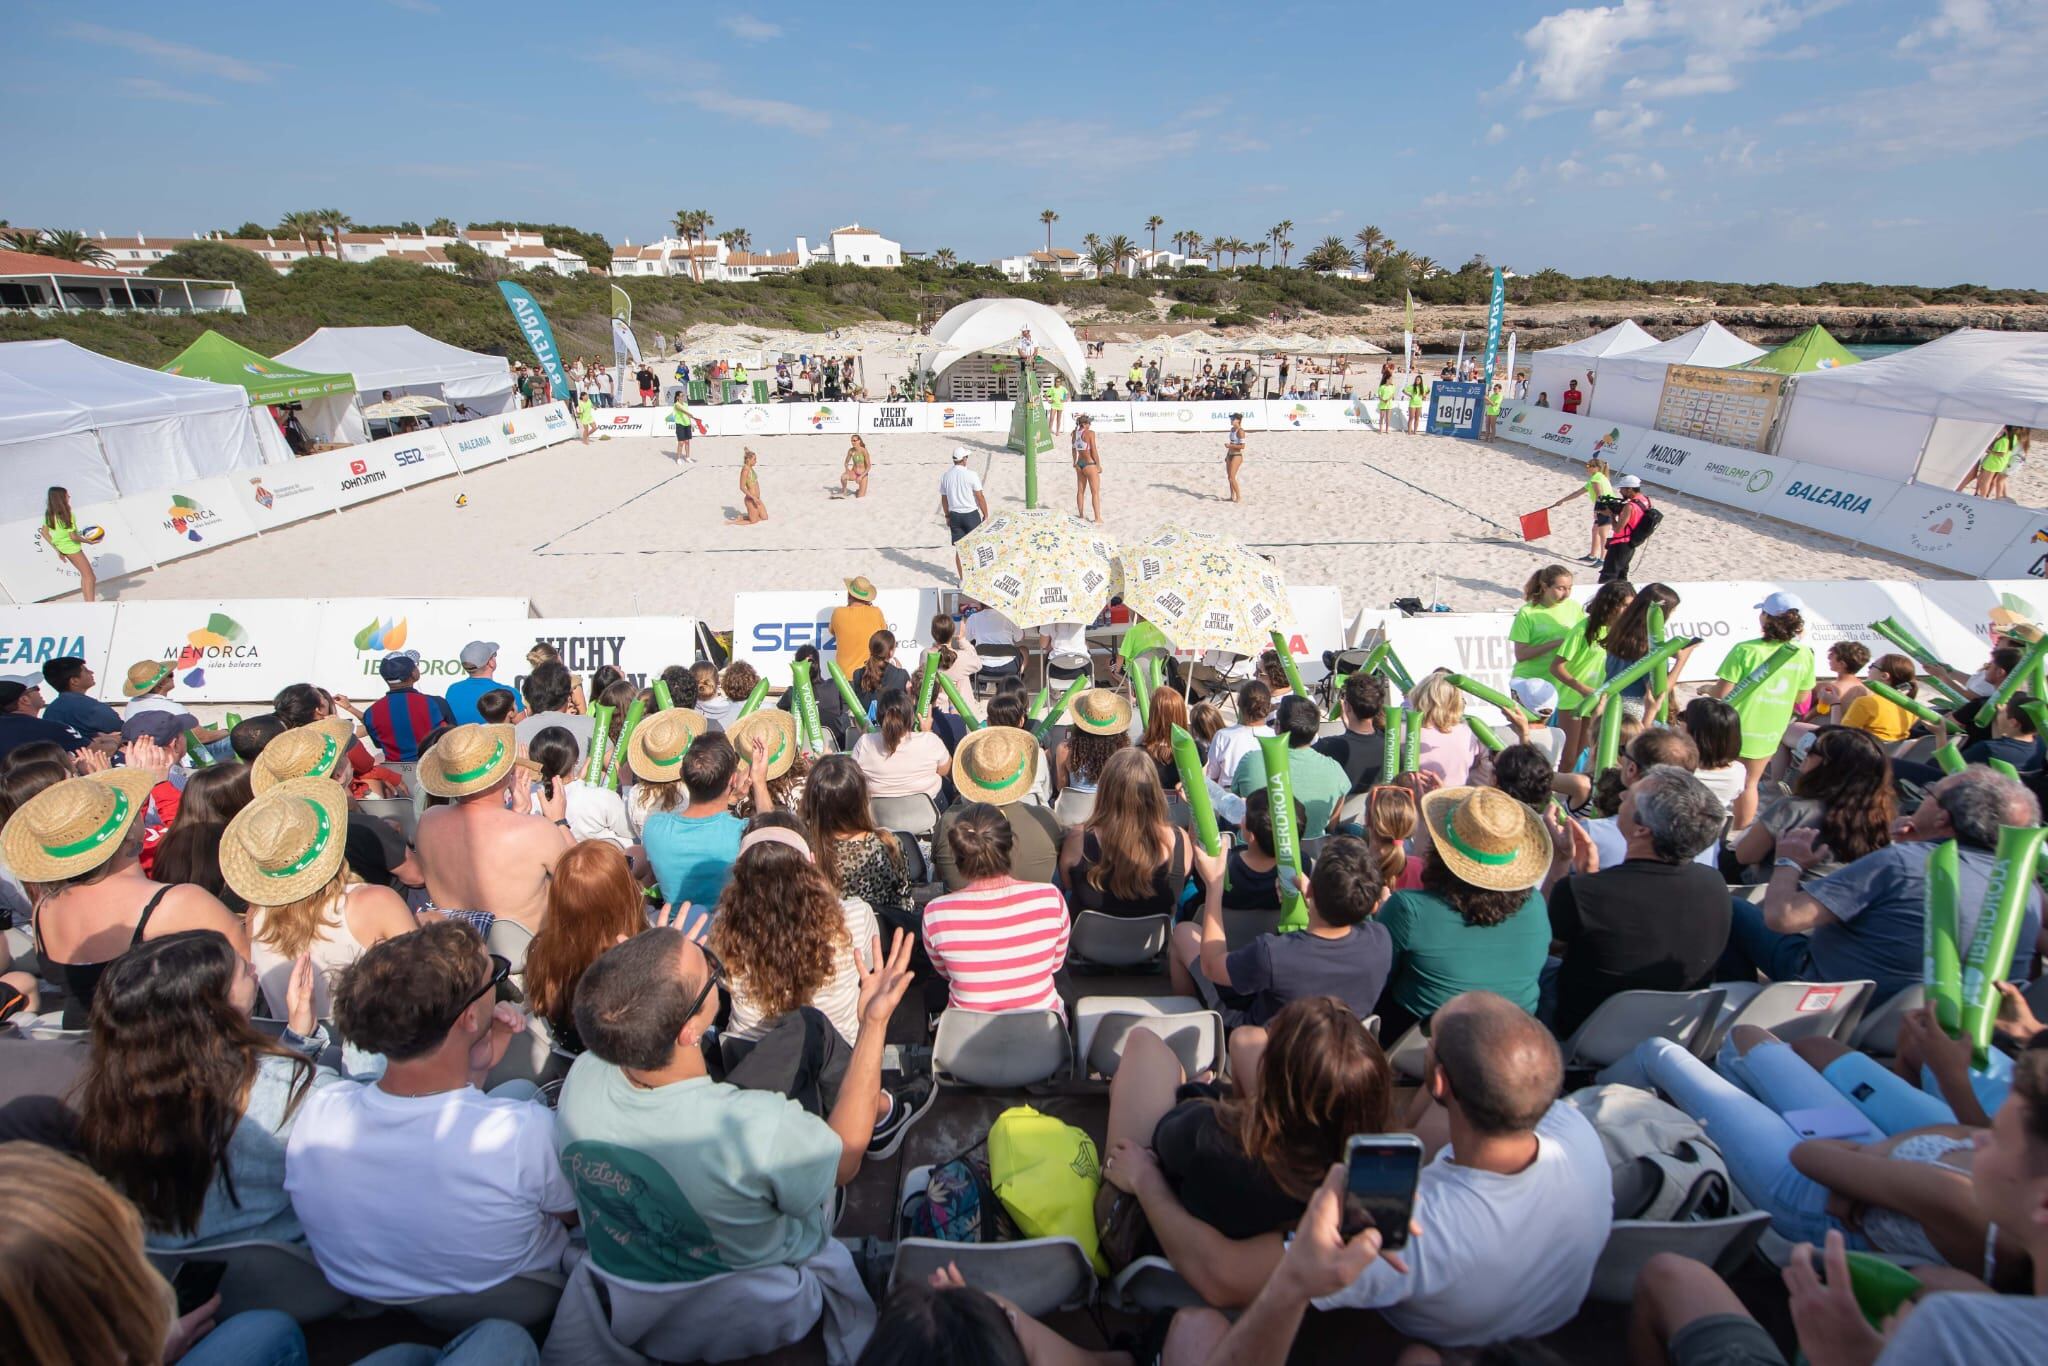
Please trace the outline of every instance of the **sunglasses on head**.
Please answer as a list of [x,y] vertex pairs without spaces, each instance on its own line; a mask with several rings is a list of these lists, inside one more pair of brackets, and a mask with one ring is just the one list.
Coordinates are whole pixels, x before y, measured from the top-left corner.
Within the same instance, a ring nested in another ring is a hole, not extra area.
[[[707,969],[706,981],[687,1007],[683,1017],[686,1021],[694,1018],[714,990],[726,990],[728,982],[725,967],[716,954],[701,942],[698,946],[706,961]],[[728,1002],[722,1003],[718,1023],[722,1025],[730,1008]]]
[[509,978],[512,968],[509,958],[494,954],[488,954],[491,968],[486,981],[468,996],[449,1017],[446,1028],[451,1030],[470,1006]]

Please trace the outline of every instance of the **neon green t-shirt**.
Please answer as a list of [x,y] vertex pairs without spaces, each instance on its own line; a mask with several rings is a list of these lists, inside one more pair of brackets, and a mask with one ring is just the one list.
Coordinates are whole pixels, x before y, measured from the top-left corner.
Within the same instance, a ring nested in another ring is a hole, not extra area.
[[[1525,604],[1516,613],[1508,635],[1513,644],[1540,644],[1566,637],[1574,626],[1584,620],[1585,612],[1580,603],[1568,599],[1548,606]],[[1551,653],[1515,663],[1511,673],[1513,678],[1545,678],[1550,676]]]
[[1488,394],[1485,411],[1487,416],[1497,417],[1501,411],[1503,396],[1497,392]]
[[1382,383],[1377,390],[1378,401],[1382,408],[1392,407],[1395,403],[1397,392],[1396,386],[1391,383]]
[[694,435],[695,427],[694,417],[679,399],[673,406],[671,414],[671,422],[679,434]]
[[594,417],[594,406],[588,397],[578,401],[576,413],[578,423],[586,423],[592,421]]
[[1055,384],[1048,397],[1049,406],[1055,411],[1062,411],[1068,399],[1068,391],[1063,385]]
[[1552,658],[1564,661],[1566,672],[1585,686],[1580,691],[1559,686],[1558,710],[1560,714],[1576,710],[1590,690],[1605,679],[1606,651],[1603,645],[1588,640],[1589,623],[1583,616],[1567,632],[1565,639]]
[[1616,496],[1615,490],[1608,476],[1604,473],[1595,473],[1588,478],[1584,487],[1589,496],[1596,501],[1603,498],[1611,499]]
[[1412,410],[1422,408],[1425,398],[1425,392],[1419,385],[1407,391],[1407,406]]
[[[1792,719],[1796,698],[1812,689],[1816,679],[1816,662],[1811,648],[1801,645],[1798,653],[1768,681],[1751,692],[1743,701],[1734,705],[1741,725],[1742,739],[1739,755],[1745,759],[1768,758],[1776,749]],[[1782,643],[1758,639],[1744,642],[1731,649],[1718,670],[1717,678],[1738,684],[1777,652]]]

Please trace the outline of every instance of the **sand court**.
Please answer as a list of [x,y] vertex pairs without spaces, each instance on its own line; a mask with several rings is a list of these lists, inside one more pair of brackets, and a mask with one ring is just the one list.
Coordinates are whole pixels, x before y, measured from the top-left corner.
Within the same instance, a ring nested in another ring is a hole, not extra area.
[[[669,441],[629,437],[565,444],[306,522],[106,585],[114,598],[523,594],[545,615],[689,613],[715,625],[729,624],[735,592],[827,587],[860,572],[889,587],[950,586],[955,567],[936,489],[956,444],[969,447],[992,509],[1023,505],[1024,460],[989,437],[915,434],[871,438],[874,468],[868,498],[832,497],[847,445],[842,437],[698,438],[693,467],[677,466]],[[1411,595],[1459,610],[1495,610],[1512,601],[1533,568],[1586,553],[1591,510],[1582,498],[1555,511],[1549,540],[1525,545],[1512,530],[1518,516],[1577,488],[1576,467],[1520,448],[1401,434],[1293,431],[1251,434],[1243,476],[1246,502],[1228,504],[1220,434],[1103,434],[1104,524],[1120,538],[1138,538],[1165,521],[1233,535],[1273,558],[1293,583],[1339,586],[1347,611]],[[1637,580],[1921,578],[1944,577],[1927,566],[1682,497],[1657,498],[1670,516],[1637,560]],[[754,447],[769,521],[753,527],[725,524],[739,509],[738,470],[744,446]],[[1040,459],[1041,501],[1070,510],[1074,483],[1063,445]]]

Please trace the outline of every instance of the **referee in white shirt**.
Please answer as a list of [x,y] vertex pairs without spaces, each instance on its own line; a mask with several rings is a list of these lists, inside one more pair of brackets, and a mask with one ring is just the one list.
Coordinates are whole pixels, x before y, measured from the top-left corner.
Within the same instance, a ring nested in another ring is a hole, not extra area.
[[965,467],[973,452],[966,447],[956,446],[952,456],[953,464],[940,480],[940,496],[941,510],[948,524],[952,542],[956,543],[979,526],[987,515],[988,510],[980,477]]

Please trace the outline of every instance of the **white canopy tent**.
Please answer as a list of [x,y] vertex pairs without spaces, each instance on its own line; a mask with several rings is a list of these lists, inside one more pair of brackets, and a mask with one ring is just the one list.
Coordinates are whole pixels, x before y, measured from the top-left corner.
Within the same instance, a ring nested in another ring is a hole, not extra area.
[[470,352],[430,337],[407,326],[321,328],[305,341],[277,356],[278,360],[310,371],[353,374],[358,386],[358,398],[344,415],[321,411],[317,418],[332,425],[329,440],[359,443],[369,435],[360,413],[361,403],[379,401],[387,389],[393,395],[418,394],[445,399],[451,406],[450,421],[509,412],[517,406],[509,364],[505,358]]
[[1953,488],[1971,468],[2003,424],[2048,428],[2048,333],[1962,329],[1930,343],[1853,366],[1798,376],[1782,423],[1778,455],[1834,468],[1851,469],[1903,482],[1911,480]]
[[39,502],[44,487],[66,486],[75,506],[263,464],[266,454],[255,423],[268,417],[249,408],[246,392],[232,386],[174,376],[107,357],[60,339],[0,343],[0,481],[23,506]]
[[[1763,349],[1746,342],[1711,320],[1700,327],[1652,347],[1599,359],[1593,367],[1597,381],[1587,411],[1603,420],[1654,428],[1668,368],[1675,364],[1709,367],[1735,367],[1766,353]],[[1557,396],[1552,394],[1552,404],[1557,407]]]
[[1548,395],[1550,407],[1556,408],[1568,381],[1578,379],[1583,385],[1586,374],[1594,369],[1602,358],[1646,350],[1659,344],[1656,338],[1632,320],[1626,320],[1580,340],[1526,354],[1521,367],[1529,374],[1528,399],[1532,402],[1540,395]]
[[934,327],[927,341],[931,349],[922,360],[920,368],[934,376],[939,399],[952,399],[948,373],[960,362],[985,353],[997,353],[1014,362],[1018,337],[1028,326],[1041,364],[1049,365],[1063,375],[1070,388],[1077,388],[1086,366],[1083,349],[1068,323],[1049,307],[1022,299],[987,298],[967,302],[948,311]]

